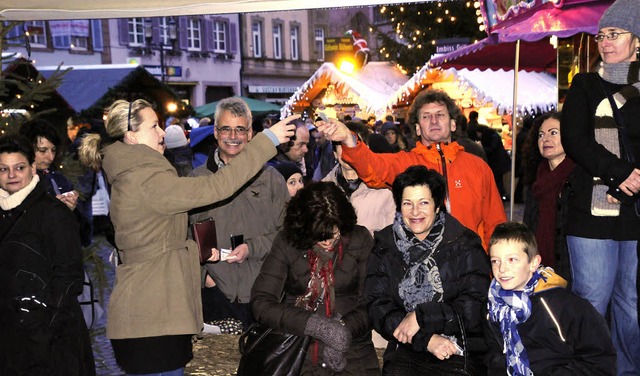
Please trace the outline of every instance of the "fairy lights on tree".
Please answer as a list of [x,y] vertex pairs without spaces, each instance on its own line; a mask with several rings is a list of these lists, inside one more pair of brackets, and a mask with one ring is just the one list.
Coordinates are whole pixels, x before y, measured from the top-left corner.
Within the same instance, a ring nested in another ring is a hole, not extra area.
[[480,30],[477,20],[477,11],[472,1],[446,1],[442,2],[425,2],[378,7],[382,18],[389,22],[372,28],[381,42],[379,52],[380,58],[384,60],[395,61],[403,71],[412,74],[421,68],[436,51],[436,40],[450,38],[468,38],[472,42],[486,37],[485,33]]
[[[47,79],[35,70],[31,68],[30,56],[26,58],[17,58],[16,54],[2,52],[2,70],[0,78],[0,135],[16,132],[24,121],[55,112],[55,108],[44,109],[39,106],[48,99],[62,83],[62,79],[68,69],[61,72],[60,68]],[[14,27],[23,28],[23,22],[14,22],[4,23],[0,22],[0,51],[4,51],[5,44],[15,44],[23,41],[27,45],[27,50],[30,54],[29,37],[28,31],[17,37],[8,37],[9,33]]]

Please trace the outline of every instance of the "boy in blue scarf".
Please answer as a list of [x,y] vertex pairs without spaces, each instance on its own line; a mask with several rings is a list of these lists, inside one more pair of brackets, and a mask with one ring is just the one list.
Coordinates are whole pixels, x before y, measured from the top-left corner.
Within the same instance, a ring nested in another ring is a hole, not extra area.
[[489,289],[488,320],[485,336],[488,345],[487,360],[489,375],[531,376],[535,375],[616,375],[616,355],[605,320],[587,301],[566,290],[566,281],[551,269],[542,266],[534,235],[524,224],[516,222],[505,222],[495,228],[489,244],[489,254],[494,278]]

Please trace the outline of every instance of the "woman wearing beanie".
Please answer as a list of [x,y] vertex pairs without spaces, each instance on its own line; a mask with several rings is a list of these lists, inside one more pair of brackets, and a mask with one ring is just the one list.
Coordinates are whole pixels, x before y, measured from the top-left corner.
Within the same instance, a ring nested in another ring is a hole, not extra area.
[[293,197],[298,191],[304,187],[302,172],[300,168],[297,164],[293,162],[283,161],[275,161],[273,165],[277,171],[281,173],[285,180],[290,197]]
[[603,15],[599,23],[599,33],[594,37],[603,62],[596,73],[578,74],[574,78],[563,108],[562,121],[562,143],[567,153],[577,164],[573,176],[569,179],[570,189],[566,231],[571,265],[574,292],[590,301],[603,316],[610,304],[611,331],[618,358],[618,375],[636,375],[640,373],[640,332],[638,324],[637,274],[638,264],[637,246],[640,235],[640,205],[638,201],[640,186],[640,65],[638,57],[640,50],[640,0],[617,0]]

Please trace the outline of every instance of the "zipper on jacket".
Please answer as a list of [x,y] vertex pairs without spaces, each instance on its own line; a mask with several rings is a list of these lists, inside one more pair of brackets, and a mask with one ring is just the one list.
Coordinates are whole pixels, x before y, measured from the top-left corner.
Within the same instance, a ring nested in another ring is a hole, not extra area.
[[445,180],[445,203],[447,211],[447,212],[451,213],[450,199],[449,195],[448,182],[446,164],[446,160],[443,152],[441,147],[441,143],[436,143],[436,149],[440,155],[442,168],[442,174]]
[[541,301],[548,312],[552,320],[556,326],[561,340],[565,343],[566,341],[564,337],[560,326],[558,322],[547,304],[545,300],[541,296],[540,301]]

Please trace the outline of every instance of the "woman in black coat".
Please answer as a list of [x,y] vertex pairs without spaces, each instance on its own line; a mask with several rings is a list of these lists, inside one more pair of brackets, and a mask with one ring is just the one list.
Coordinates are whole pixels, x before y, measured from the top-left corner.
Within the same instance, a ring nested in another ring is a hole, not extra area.
[[26,139],[9,136],[0,140],[0,286],[0,374],[4,376],[22,375],[73,376],[95,375],[95,367],[88,333],[77,298],[83,287],[82,255],[77,222],[71,211],[59,200],[48,195],[35,170],[33,149]]
[[[393,185],[393,193],[398,212],[394,223],[376,234],[375,246],[370,258],[365,286],[365,299],[373,326],[389,343],[384,356],[383,375],[406,375],[429,374],[429,370],[438,369],[445,374],[455,374],[464,362],[459,355],[463,349],[476,368],[481,368],[481,353],[484,349],[482,334],[483,313],[490,281],[490,265],[479,238],[474,232],[466,228],[446,212],[444,201],[446,185],[443,178],[438,173],[423,166],[412,166],[396,178]],[[467,347],[463,344],[458,316],[462,320],[466,333]]]
[[[302,375],[379,375],[379,364],[371,338],[371,329],[362,297],[367,260],[373,244],[371,236],[366,228],[356,225],[355,211],[342,191],[333,182],[314,182],[303,188],[291,199],[286,212],[283,229],[275,238],[272,247],[253,286],[251,304],[256,321],[280,331],[302,336],[309,335],[313,340],[303,367]],[[284,290],[285,296],[284,302],[278,302]]]

